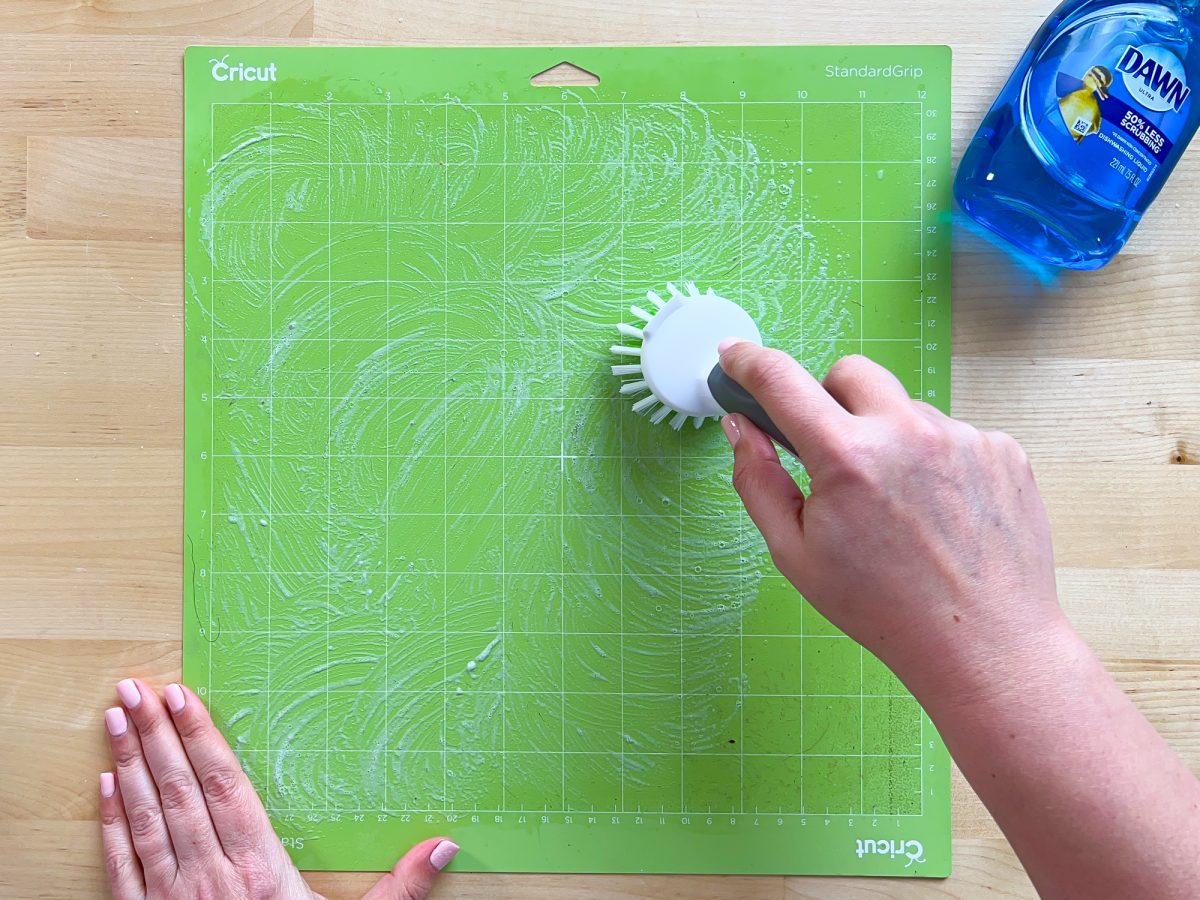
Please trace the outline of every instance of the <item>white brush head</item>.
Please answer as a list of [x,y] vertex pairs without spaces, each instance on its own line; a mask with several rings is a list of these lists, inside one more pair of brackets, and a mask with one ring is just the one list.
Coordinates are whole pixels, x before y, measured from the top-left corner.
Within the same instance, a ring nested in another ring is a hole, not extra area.
[[677,430],[691,420],[698,429],[705,420],[724,414],[708,387],[708,377],[719,361],[718,346],[724,338],[735,338],[762,345],[761,335],[754,321],[740,306],[709,291],[702,295],[694,283],[686,283],[682,292],[673,284],[668,284],[669,302],[653,291],[646,292],[653,314],[638,306],[632,306],[632,314],[646,323],[642,328],[626,324],[617,325],[619,333],[634,343],[612,346],[612,352],[618,356],[640,358],[638,362],[612,365],[612,373],[623,380],[621,394],[634,398],[634,411],[649,417],[655,424],[667,420]]
[[705,418],[724,414],[708,389],[707,378],[719,360],[718,344],[726,338],[736,338],[761,345],[761,335],[753,319],[737,304],[710,293],[697,296],[674,296],[653,318],[644,330],[641,365],[643,377],[653,395],[668,408],[690,417]]

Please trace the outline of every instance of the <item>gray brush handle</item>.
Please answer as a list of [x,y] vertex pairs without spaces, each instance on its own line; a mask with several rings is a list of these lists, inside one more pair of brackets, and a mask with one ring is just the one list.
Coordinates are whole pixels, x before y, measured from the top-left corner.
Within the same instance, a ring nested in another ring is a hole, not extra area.
[[707,381],[711,393],[718,405],[728,413],[737,413],[746,417],[794,457],[800,458],[793,446],[778,428],[755,398],[744,388],[727,374],[718,363],[711,372]]

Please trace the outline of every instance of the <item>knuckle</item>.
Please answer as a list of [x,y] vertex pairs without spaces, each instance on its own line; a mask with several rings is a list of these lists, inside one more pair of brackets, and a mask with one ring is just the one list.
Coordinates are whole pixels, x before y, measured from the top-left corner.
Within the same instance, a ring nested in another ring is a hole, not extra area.
[[237,805],[243,800],[243,773],[223,766],[216,766],[201,774],[200,781],[203,792],[210,805],[227,807]]
[[428,890],[421,886],[413,884],[409,882],[403,882],[400,886],[400,891],[399,896],[400,900],[426,900],[428,894]]
[[138,841],[148,841],[159,836],[163,827],[163,819],[161,811],[155,806],[145,803],[139,803],[132,810],[128,810],[128,822],[131,835]]
[[921,419],[912,423],[912,434],[918,441],[938,449],[943,448],[948,439],[947,431],[937,423],[925,419]]
[[165,810],[178,810],[193,805],[196,800],[196,789],[191,773],[178,769],[165,773],[157,782],[160,798]]
[[769,394],[779,392],[785,385],[792,372],[792,360],[780,350],[765,350],[755,355],[746,369],[748,378],[761,393]]
[[181,737],[188,741],[200,740],[207,736],[210,726],[204,715],[196,714],[190,702],[178,716],[174,724]]
[[277,873],[267,862],[260,857],[244,859],[238,859],[238,866],[243,888],[246,896],[260,900],[276,896],[280,886]]
[[1028,455],[1021,443],[1005,432],[994,432],[989,436],[996,447],[1019,465],[1026,466],[1030,463]]
[[135,722],[140,737],[145,741],[152,741],[160,738],[167,724],[164,716],[160,714],[150,714],[143,717]]
[[923,400],[913,400],[912,405],[913,411],[924,417],[927,417],[934,420],[939,420],[944,414],[934,406]]
[[135,742],[128,740],[128,733],[123,738],[113,741],[113,751],[114,761],[118,771],[126,771],[140,763],[142,755],[140,746]]
[[862,371],[864,367],[871,364],[867,358],[859,354],[852,354],[840,358],[834,363],[826,377],[835,380],[842,378],[854,376]]
[[109,808],[101,809],[101,824],[106,827],[118,825],[122,820],[122,815],[117,809]]
[[739,466],[734,469],[732,476],[732,484],[735,490],[741,495],[747,487],[748,477],[748,473],[745,467]]
[[991,454],[999,446],[989,435],[971,426],[964,425],[964,430],[962,434],[961,443],[973,452],[979,455]]
[[951,439],[948,429],[944,424],[927,417],[918,415],[905,419],[903,426],[903,437],[913,445],[920,453],[935,456],[943,455],[947,449]]
[[127,851],[111,849],[105,852],[105,868],[109,879],[114,885],[126,878],[132,867],[132,857]]
[[1007,450],[1011,450],[1019,446],[1016,440],[1005,432],[999,431],[993,431],[985,434],[984,436],[998,447]]

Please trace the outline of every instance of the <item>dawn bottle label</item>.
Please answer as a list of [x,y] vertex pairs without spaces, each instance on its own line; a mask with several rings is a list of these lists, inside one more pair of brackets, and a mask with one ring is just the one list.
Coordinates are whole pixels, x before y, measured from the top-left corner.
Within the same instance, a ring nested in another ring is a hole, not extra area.
[[1112,27],[1111,23],[1098,23],[1063,36],[1070,44],[1064,53],[1045,53],[1030,71],[1026,110],[1034,127],[1032,137],[1074,185],[1110,204],[1134,208],[1163,175],[1159,173],[1187,126],[1191,91],[1183,62],[1170,47],[1139,42],[1129,30]]

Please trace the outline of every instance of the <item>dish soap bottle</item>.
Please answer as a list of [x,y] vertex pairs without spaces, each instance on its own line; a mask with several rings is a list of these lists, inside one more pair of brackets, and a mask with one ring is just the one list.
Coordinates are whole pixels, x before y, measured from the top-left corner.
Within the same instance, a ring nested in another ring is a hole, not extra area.
[[1200,85],[1199,0],[1163,0],[1139,3],[1114,0],[1069,0],[1059,6],[1034,37],[964,155],[955,183],[955,198],[969,216],[1029,254],[1049,264],[1078,269],[1096,269],[1106,264],[1120,251],[1179,160],[1200,123],[1200,105],[1192,90]]

